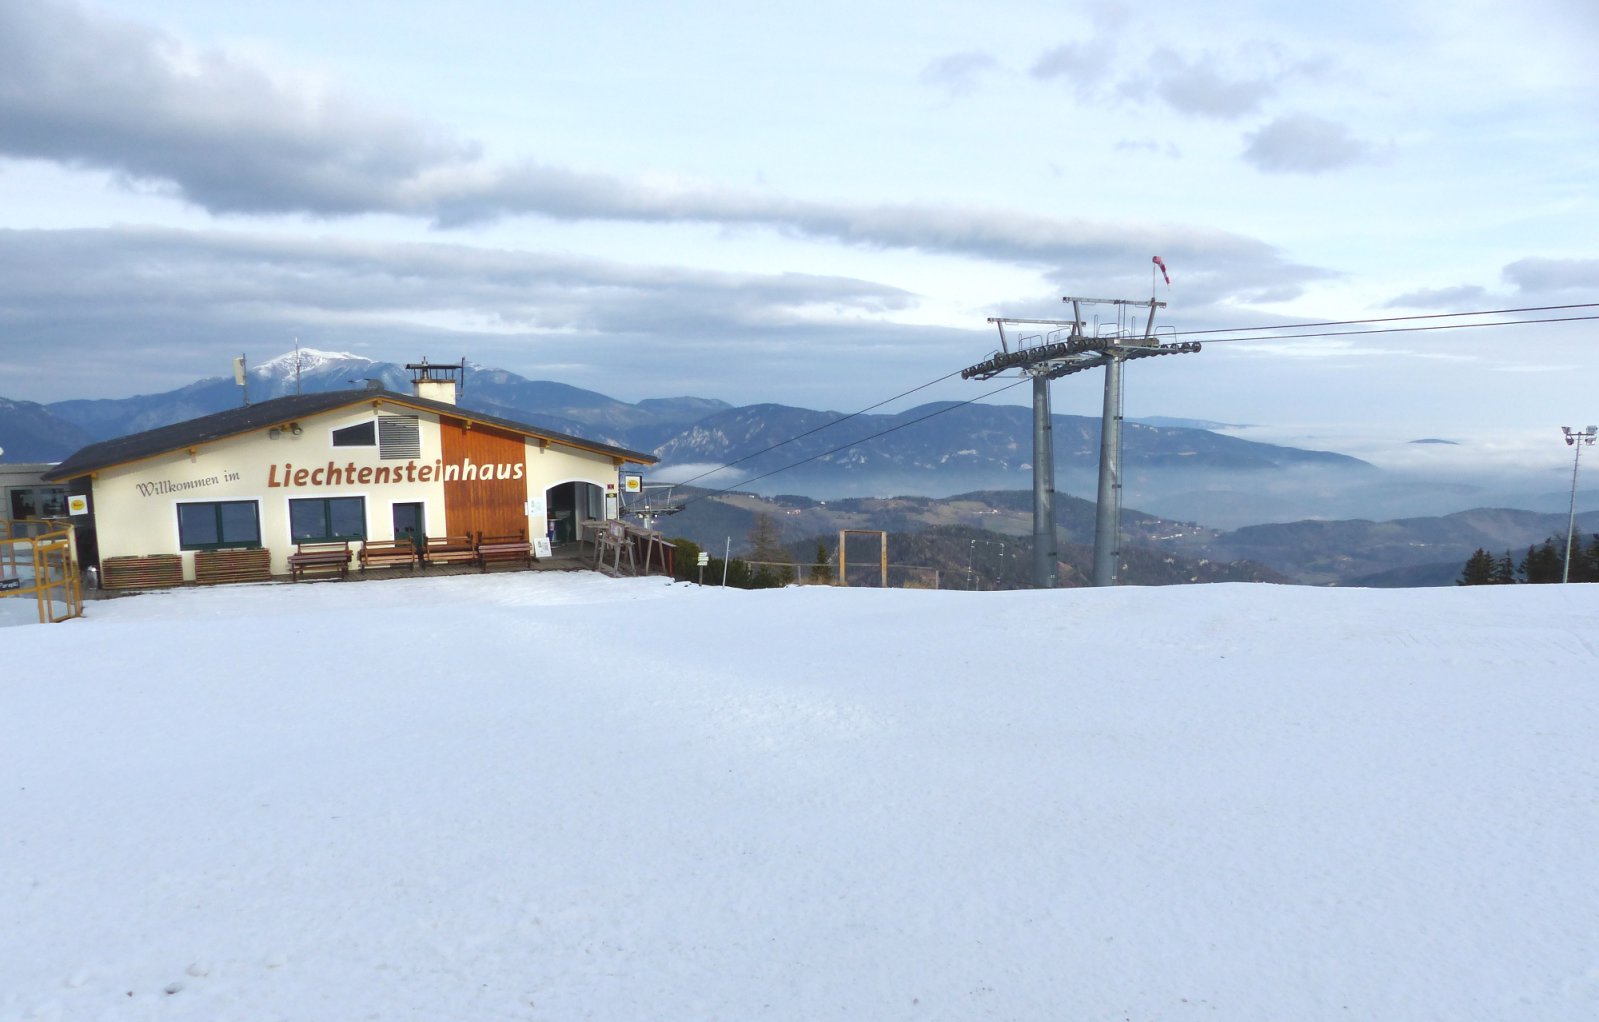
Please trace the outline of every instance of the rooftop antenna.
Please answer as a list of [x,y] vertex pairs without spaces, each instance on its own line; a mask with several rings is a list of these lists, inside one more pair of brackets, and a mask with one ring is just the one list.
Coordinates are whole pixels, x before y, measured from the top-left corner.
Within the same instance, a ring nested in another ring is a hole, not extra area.
[[242,354],[235,359],[233,364],[235,384],[242,388],[243,396],[243,406],[248,407],[250,403],[248,392],[247,360],[246,355]]
[[301,356],[300,345],[297,337],[294,338],[295,352],[294,366],[295,380],[295,392],[296,396],[301,396]]
[[[1033,382],[1033,473],[1034,477],[1033,526],[1033,584],[1037,589],[1056,586],[1058,557],[1054,521],[1054,463],[1049,385],[1053,379],[1101,366],[1106,368],[1094,558],[1093,586],[1114,585],[1119,552],[1122,362],[1128,359],[1200,351],[1198,342],[1159,344],[1152,335],[1155,310],[1166,305],[1152,297],[1149,301],[1066,297],[1074,309],[1071,320],[1032,320],[989,318],[999,329],[1001,349],[986,360],[961,371],[962,379],[989,379],[1014,369]],[[1132,335],[1120,317],[1114,331],[1088,336],[1083,333],[1082,305],[1107,304],[1117,307],[1119,314],[1132,307],[1150,309],[1142,335]],[[1042,333],[1017,338],[1013,348],[1005,334],[1006,324],[1045,328]]]

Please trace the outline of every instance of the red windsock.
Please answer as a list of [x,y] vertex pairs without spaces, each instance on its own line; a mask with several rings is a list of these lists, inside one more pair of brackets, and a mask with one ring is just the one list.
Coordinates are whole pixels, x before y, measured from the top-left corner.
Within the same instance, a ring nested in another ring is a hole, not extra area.
[[1157,255],[1152,257],[1153,263],[1158,266],[1167,285],[1170,286],[1171,282],[1166,266],[1163,259]]

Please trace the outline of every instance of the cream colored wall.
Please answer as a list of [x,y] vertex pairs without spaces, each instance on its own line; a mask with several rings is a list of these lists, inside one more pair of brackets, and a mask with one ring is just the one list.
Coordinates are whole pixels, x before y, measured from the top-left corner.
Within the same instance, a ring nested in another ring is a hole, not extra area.
[[[299,436],[285,430],[274,440],[265,428],[239,437],[198,445],[193,454],[180,452],[98,472],[92,487],[100,557],[180,552],[176,505],[182,503],[249,499],[258,502],[262,545],[272,550],[272,572],[287,574],[287,556],[293,551],[288,508],[291,497],[364,497],[367,535],[373,539],[392,539],[392,503],[422,502],[427,529],[436,535],[445,521],[443,481],[333,484],[292,486],[295,470],[326,470],[330,461],[343,470],[353,464],[356,470],[403,467],[408,463],[380,459],[377,447],[332,447],[332,431],[375,418],[374,410],[366,405],[299,420]],[[570,481],[590,482],[603,491],[617,483],[617,470],[611,457],[558,446],[542,447],[530,440],[525,455],[529,497],[542,500],[548,487]],[[384,413],[417,414],[422,450],[414,465],[434,469],[441,453],[437,414],[390,406]],[[547,519],[530,515],[529,536],[546,535]],[[194,579],[193,552],[182,552],[186,579]]]
[[549,524],[546,493],[549,488],[568,482],[585,482],[595,485],[602,491],[615,493],[618,480],[618,469],[612,457],[553,445],[542,449],[534,441],[527,446],[528,497],[547,513],[530,516],[528,535],[535,537],[547,536]]
[[[273,440],[267,430],[196,446],[193,454],[179,452],[100,472],[92,487],[100,557],[180,552],[176,506],[181,503],[252,499],[258,503],[262,545],[271,550],[273,573],[287,573],[287,557],[294,549],[289,526],[289,499],[305,497],[364,497],[367,535],[373,539],[392,538],[392,502],[423,502],[426,520],[443,522],[443,483],[366,483],[341,481],[338,485],[292,486],[296,469],[325,471],[330,461],[342,469],[390,469],[406,463],[380,460],[377,447],[332,447],[331,431],[375,418],[369,405],[298,420],[300,435],[284,430]],[[439,453],[437,417],[419,416],[422,464],[431,464]],[[186,578],[193,578],[193,552],[182,552]]]

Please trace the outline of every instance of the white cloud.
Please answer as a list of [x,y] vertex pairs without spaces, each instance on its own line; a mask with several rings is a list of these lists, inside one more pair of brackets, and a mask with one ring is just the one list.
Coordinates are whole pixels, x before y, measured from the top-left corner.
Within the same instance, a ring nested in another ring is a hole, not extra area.
[[1109,79],[1113,64],[1113,53],[1109,48],[1094,41],[1058,45],[1039,55],[1033,63],[1029,73],[1041,80],[1061,79],[1073,84],[1081,95],[1089,95]]
[[1507,265],[1503,272],[1504,279],[1522,293],[1550,294],[1567,294],[1581,296],[1591,301],[1599,298],[1599,258],[1525,258]]
[[1319,173],[1369,161],[1377,152],[1371,143],[1356,137],[1347,126],[1312,114],[1298,113],[1280,116],[1246,136],[1248,143],[1242,157],[1258,169],[1268,173]]
[[166,35],[52,0],[0,5],[0,154],[113,170],[132,183],[170,188],[189,201],[216,212],[306,212],[338,215],[396,206],[399,186],[438,166],[470,162],[477,149],[398,114],[353,101],[307,80],[288,80],[220,51],[195,51]]
[[1170,51],[1161,51],[1151,59],[1151,82],[1153,90],[1168,106],[1180,113],[1222,119],[1236,118],[1255,111],[1277,91],[1277,84],[1267,76],[1240,77],[1225,73],[1214,56],[1206,53],[1192,60]]
[[978,51],[967,51],[945,55],[930,62],[921,73],[922,80],[940,87],[952,95],[964,95],[973,91],[982,77],[997,70],[1000,66],[998,61],[993,55]]

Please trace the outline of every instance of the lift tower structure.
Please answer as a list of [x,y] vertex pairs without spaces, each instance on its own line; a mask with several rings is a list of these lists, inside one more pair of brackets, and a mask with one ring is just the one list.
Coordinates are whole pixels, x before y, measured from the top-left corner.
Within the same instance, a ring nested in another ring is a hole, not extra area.
[[[1107,369],[1102,426],[1093,585],[1114,585],[1119,552],[1122,363],[1128,359],[1200,351],[1198,342],[1160,344],[1153,335],[1154,314],[1165,302],[1067,297],[1073,308],[1072,320],[1033,320],[989,318],[998,328],[1002,350],[961,372],[962,379],[990,379],[1015,369],[1033,381],[1033,581],[1036,588],[1053,588],[1056,583],[1058,557],[1054,519],[1054,462],[1049,383],[1053,379],[1102,366]],[[1119,314],[1114,329],[1089,336],[1083,333],[1082,305],[1117,305]],[[1134,334],[1123,325],[1127,308],[1149,308],[1141,334]],[[1018,336],[1013,346],[1006,334],[1006,326],[1040,328],[1040,333]]]

